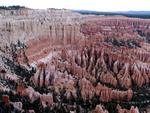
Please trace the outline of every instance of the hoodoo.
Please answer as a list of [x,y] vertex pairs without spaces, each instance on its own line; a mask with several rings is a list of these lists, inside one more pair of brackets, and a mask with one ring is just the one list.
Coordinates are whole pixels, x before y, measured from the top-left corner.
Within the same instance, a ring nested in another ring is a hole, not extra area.
[[[130,18],[122,16],[107,16],[85,15],[80,14],[74,11],[63,9],[62,10],[56,9],[38,10],[25,8],[17,9],[13,9],[5,10],[7,9],[0,10],[0,95],[4,97],[8,97],[10,101],[4,102],[4,107],[0,107],[4,112],[6,108],[12,109],[10,106],[19,112],[24,112],[33,111],[36,113],[111,113],[143,113],[148,111],[148,107],[150,104],[150,19]],[[16,102],[21,103],[17,107]]]

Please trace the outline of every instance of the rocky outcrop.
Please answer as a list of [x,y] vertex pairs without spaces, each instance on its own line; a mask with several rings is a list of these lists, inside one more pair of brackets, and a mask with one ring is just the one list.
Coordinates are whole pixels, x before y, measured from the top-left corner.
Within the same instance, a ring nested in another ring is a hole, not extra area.
[[121,100],[119,101],[123,100],[127,100],[130,101],[132,98],[133,93],[132,90],[124,91],[120,91],[114,90],[110,88],[104,86],[99,83],[98,82],[98,86],[97,84],[95,91],[96,89],[96,95],[100,96],[101,101],[108,102],[112,101],[113,100]]
[[139,113],[139,109],[137,107],[131,106],[130,110],[120,108],[122,107],[118,105],[117,104],[118,113]]
[[81,96],[83,99],[85,101],[93,98],[95,93],[95,90],[93,86],[90,82],[91,81],[89,81],[84,78],[79,81],[79,85],[81,92]]
[[130,36],[134,36],[138,34],[144,38],[143,36],[145,36],[150,32],[149,29],[150,23],[149,23],[150,21],[148,20],[139,19],[135,19],[123,17],[110,17],[94,18],[94,17],[92,18],[81,25],[81,30],[85,35],[89,35],[93,36],[101,34],[108,36],[114,35],[115,37],[115,35],[121,37],[119,36],[124,36],[129,38]]
[[6,45],[9,46],[10,42],[15,42],[18,40],[25,43],[28,47],[27,54],[28,57],[29,55],[29,61],[32,62],[37,60],[38,59],[42,58],[41,55],[44,57],[53,49],[55,44],[56,48],[60,45],[64,45],[66,46],[70,44],[75,44],[79,42],[79,40],[83,38],[84,36],[80,31],[80,21],[82,17],[80,14],[74,12],[74,13],[68,10],[61,10],[53,9],[43,10],[39,10],[24,9],[20,10],[1,10],[0,13],[1,14],[0,21],[1,19],[0,26],[0,35],[1,41],[0,39],[1,46],[3,49]]
[[[150,70],[149,57],[150,48],[148,35],[149,33],[150,20],[134,19],[123,17],[109,17],[85,16],[66,10],[58,10],[54,9],[42,10],[36,10],[26,9],[18,11],[14,10],[11,12],[7,11],[5,12],[1,12],[0,32],[1,42],[2,42],[0,50],[5,57],[2,60],[10,61],[4,64],[9,66],[15,74],[8,74],[7,70],[0,70],[2,77],[1,92],[5,92],[9,95],[13,95],[9,93],[13,90],[13,94],[19,96],[16,98],[26,98],[27,102],[32,106],[38,103],[39,109],[49,109],[49,112],[68,112],[87,113],[90,111],[93,113],[106,113],[115,111],[119,113],[137,113],[141,110],[136,107],[147,106],[150,102],[149,98]],[[15,44],[9,43],[13,40]],[[25,42],[25,45],[19,42]],[[132,108],[129,110],[125,109],[127,108]],[[19,45],[24,45],[23,47]]]
[[[82,36],[79,33],[79,24],[78,20],[82,17],[79,14],[73,13],[68,10],[57,10],[53,9],[45,10],[35,10],[25,9],[23,10],[15,10],[14,12],[19,14],[15,15],[11,14],[12,11],[10,10],[5,11],[2,10],[0,27],[1,27],[1,39],[2,37],[5,41],[5,38],[8,38],[9,41],[14,41],[19,39],[20,40],[27,41],[30,39],[41,38],[43,37],[48,38],[55,39],[56,37],[60,39],[60,40],[63,39],[71,38],[71,40],[78,37],[78,38]],[[21,12],[27,13],[26,15],[22,15]],[[8,12],[8,14],[6,14],[4,13]],[[10,15],[9,13],[10,11]]]
[[94,108],[96,109],[89,113],[108,113],[108,111],[103,108],[105,106],[99,105],[98,105]]
[[51,94],[41,94],[33,89],[32,87],[25,88],[24,86],[18,86],[17,88],[17,92],[22,96],[27,96],[29,99],[31,103],[32,103],[38,99],[40,98],[41,104],[42,102],[43,107],[50,106],[54,105],[53,104],[53,99]]

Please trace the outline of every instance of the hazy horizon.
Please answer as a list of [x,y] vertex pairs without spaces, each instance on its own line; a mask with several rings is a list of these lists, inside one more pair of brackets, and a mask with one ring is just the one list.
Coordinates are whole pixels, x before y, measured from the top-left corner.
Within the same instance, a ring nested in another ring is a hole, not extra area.
[[101,0],[68,0],[44,0],[44,3],[43,0],[10,0],[0,0],[0,5],[2,6],[6,6],[17,5],[24,6],[30,8],[39,9],[56,8],[60,9],[64,8],[66,9],[83,10],[101,11],[150,11],[150,6],[149,8],[150,0],[103,0],[105,1]]

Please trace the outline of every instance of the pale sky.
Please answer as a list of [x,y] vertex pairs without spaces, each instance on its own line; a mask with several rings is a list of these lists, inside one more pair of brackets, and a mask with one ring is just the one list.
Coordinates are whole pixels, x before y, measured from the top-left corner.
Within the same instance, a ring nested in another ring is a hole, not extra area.
[[40,9],[53,8],[57,8],[62,9],[60,8],[71,9],[82,9],[87,10],[104,11],[150,11],[150,0],[0,0],[0,6],[1,6],[17,5],[26,6],[30,8]]

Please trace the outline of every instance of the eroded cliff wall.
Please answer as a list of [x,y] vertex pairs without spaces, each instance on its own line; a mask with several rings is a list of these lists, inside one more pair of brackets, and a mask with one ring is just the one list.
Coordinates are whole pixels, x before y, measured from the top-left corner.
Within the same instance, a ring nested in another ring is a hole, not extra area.
[[26,9],[22,10],[1,10],[0,13],[0,36],[2,40],[0,40],[1,42],[5,40],[10,41],[20,40],[27,41],[31,39],[40,38],[46,38],[53,39],[64,40],[64,43],[68,43],[73,39],[81,37],[79,38],[83,37],[82,36],[79,30],[80,24],[80,20],[82,17],[80,14],[74,13],[68,10],[58,10],[54,9],[42,10],[35,10]]
[[[0,36],[1,46],[0,51],[4,53],[3,62],[8,69],[2,68],[0,72],[3,78],[0,91],[4,92],[5,90],[9,96],[11,91],[15,92],[13,95],[17,98],[28,97],[27,101],[30,103],[38,101],[42,103],[43,108],[39,107],[37,108],[45,109],[45,106],[52,108],[52,111],[62,112],[58,110],[65,109],[62,111],[65,113],[71,112],[71,107],[74,112],[81,113],[85,112],[94,113],[139,113],[139,111],[146,111],[146,107],[150,104],[150,92],[149,88],[150,80],[150,45],[149,41],[150,27],[150,20],[128,18],[119,16],[109,17],[103,17],[88,15],[82,15],[66,10],[58,10],[54,9],[42,10],[33,10],[27,9],[21,10],[0,11],[1,16],[0,17]],[[38,109],[35,109],[37,106],[32,108],[37,112],[43,112]],[[13,70],[13,74],[8,72],[9,69]],[[22,42],[26,42],[27,48],[25,46]],[[4,46],[10,43],[10,47]],[[12,56],[12,59],[6,55]],[[8,83],[5,82],[6,79]],[[23,104],[25,103],[21,100]]]

